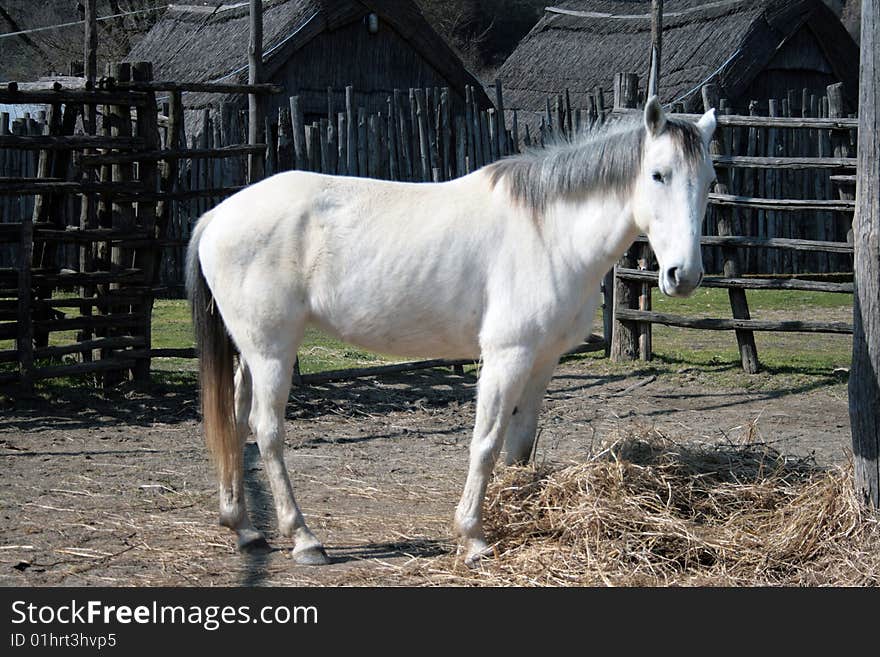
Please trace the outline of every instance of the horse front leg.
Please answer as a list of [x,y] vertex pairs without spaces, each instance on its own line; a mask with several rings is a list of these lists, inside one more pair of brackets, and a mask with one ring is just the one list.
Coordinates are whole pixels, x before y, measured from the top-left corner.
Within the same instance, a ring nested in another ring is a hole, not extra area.
[[558,362],[558,358],[552,358],[538,363],[533,367],[521,396],[514,409],[505,437],[505,464],[510,465],[516,464],[521,465],[528,462],[534,449],[539,414],[546,391]]
[[476,418],[470,450],[469,469],[463,493],[455,514],[455,530],[461,540],[467,565],[473,566],[489,551],[483,529],[483,504],[488,480],[499,454],[514,406],[521,395],[526,377],[533,367],[534,350],[522,347],[511,347],[490,351],[484,350],[477,395]]

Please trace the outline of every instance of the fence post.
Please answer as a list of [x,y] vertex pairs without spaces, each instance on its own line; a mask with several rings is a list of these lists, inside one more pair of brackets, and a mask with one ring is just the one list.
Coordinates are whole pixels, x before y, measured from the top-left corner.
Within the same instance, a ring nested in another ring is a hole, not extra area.
[[[250,29],[249,52],[249,84],[256,84],[262,81],[263,18],[261,0],[250,0]],[[249,97],[249,121],[248,144],[253,145],[260,143],[260,134],[264,127],[263,115],[264,116],[263,100],[258,94],[250,93]],[[258,153],[248,153],[248,185],[263,178],[264,172],[264,156]]]
[[[110,205],[109,223],[114,232],[127,235],[136,229],[134,209],[131,203],[114,201]],[[130,105],[113,105],[104,120],[109,123],[111,137],[132,137],[131,110]],[[120,246],[108,245],[110,257],[110,272],[119,271],[133,268],[134,253],[132,249]],[[133,165],[124,163],[110,165],[112,183],[130,183],[133,178]],[[132,69],[130,63],[114,63],[108,65],[110,76],[120,82],[127,82],[132,80]],[[104,373],[103,382],[104,387],[111,387],[123,381],[122,370],[109,370]],[[111,314],[122,312],[128,313],[132,308],[128,305],[110,304],[106,311]],[[105,329],[105,335],[112,338],[123,332],[115,327]],[[102,349],[101,360],[113,358],[112,349]],[[106,288],[111,292],[119,289],[121,284],[115,281]]]
[[507,154],[506,124],[505,113],[501,80],[496,78],[495,82],[496,102],[497,117],[495,126],[496,130],[496,141],[498,145],[498,150],[501,157]]
[[[140,330],[144,339],[144,357],[136,359],[133,374],[134,381],[149,382],[151,365],[150,353],[151,343],[151,320],[154,301],[152,288],[158,281],[160,250],[155,241],[158,208],[155,201],[138,201],[136,220],[139,228],[151,236],[150,245],[137,248],[134,254],[134,267],[142,270],[147,290],[141,296],[141,305],[132,309],[143,315]],[[137,134],[144,142],[144,148],[148,151],[159,151],[161,146],[156,109],[155,94],[149,92],[148,97],[150,101],[146,106],[138,106],[136,128]],[[159,171],[157,162],[145,161],[137,165],[137,178],[147,187],[147,194],[154,194],[159,184]],[[150,81],[153,77],[152,64],[148,62],[132,63],[132,80],[137,81]]]
[[308,164],[307,152],[305,144],[305,127],[304,118],[299,97],[295,95],[289,98],[289,102],[291,118],[291,134],[294,152],[294,165],[297,170],[308,170]]
[[[622,280],[615,275],[618,268],[633,269],[637,267],[638,246],[632,244],[614,267],[613,286],[606,285],[605,305],[611,309],[613,319],[612,323],[610,356],[615,362],[638,359],[640,342],[639,337],[640,330],[639,323],[627,320],[619,320],[615,317],[617,308],[632,309],[639,309],[640,284]],[[614,82],[614,94],[615,108],[634,108],[637,104],[638,75],[634,74],[617,73]],[[608,300],[608,291],[613,288],[612,298]],[[599,110],[599,121],[601,119],[603,108]]]
[[858,200],[856,212],[854,245],[856,293],[855,298],[852,368],[849,380],[849,407],[851,422],[856,493],[865,504],[880,508],[880,398],[880,286],[880,167],[880,2],[876,0],[862,0],[861,35],[861,67],[858,145]]
[[22,391],[25,395],[33,394],[34,343],[32,288],[33,226],[33,215],[24,212],[21,217],[21,230],[19,250],[18,298],[17,344],[20,372],[20,380]]
[[293,159],[292,124],[289,107],[280,107],[278,110],[278,140],[277,161],[276,165],[278,171],[286,171],[293,168]]
[[[743,369],[748,373],[756,373],[760,367],[753,332],[746,330],[735,330]],[[734,319],[750,319],[750,315],[745,290],[736,288],[727,289]],[[736,247],[723,247],[723,276],[728,277],[737,277],[741,274],[738,260],[738,253]],[[732,211],[725,207],[718,207],[718,236],[734,236]],[[702,90],[705,111],[719,106],[718,89],[715,84],[706,84]],[[716,192],[720,194],[728,194],[730,189],[729,169],[720,168],[717,172]],[[709,149],[712,154],[724,154],[726,149],[723,130],[717,129]]]
[[[827,94],[829,106],[829,118],[842,118],[846,116],[842,82],[827,86]],[[831,130],[831,137],[833,156],[837,158],[851,156],[849,144],[848,131],[844,130]],[[839,190],[839,195],[842,200],[855,200],[855,189],[851,186],[840,185]],[[851,226],[847,232],[847,241],[853,244],[853,232]]]

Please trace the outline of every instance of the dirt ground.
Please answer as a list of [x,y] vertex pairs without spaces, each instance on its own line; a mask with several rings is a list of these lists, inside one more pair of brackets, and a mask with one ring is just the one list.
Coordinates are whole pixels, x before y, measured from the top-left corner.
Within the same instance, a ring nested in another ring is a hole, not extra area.
[[[444,571],[456,563],[450,530],[452,513],[463,483],[474,408],[475,376],[432,370],[293,390],[288,408],[287,458],[299,501],[314,532],[324,540],[333,563],[324,567],[299,566],[290,559],[291,540],[277,537],[271,498],[254,443],[246,450],[249,502],[257,526],[266,529],[273,550],[249,554],[237,553],[232,533],[217,525],[216,494],[198,423],[196,390],[192,384],[102,394],[81,392],[50,401],[12,402],[0,411],[0,508],[0,586],[89,585],[163,586],[215,585],[442,585]],[[845,383],[806,383],[792,389],[720,388],[700,371],[620,371],[588,357],[561,364],[542,412],[537,460],[563,462],[585,458],[605,440],[632,430],[656,430],[678,441],[765,441],[787,455],[812,455],[821,466],[846,462],[850,439]]]

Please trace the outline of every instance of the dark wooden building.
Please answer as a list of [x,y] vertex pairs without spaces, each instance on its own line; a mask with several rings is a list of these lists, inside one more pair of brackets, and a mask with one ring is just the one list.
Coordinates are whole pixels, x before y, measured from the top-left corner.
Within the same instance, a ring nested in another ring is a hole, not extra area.
[[[746,112],[750,99],[782,98],[789,89],[808,89],[821,96],[829,83],[844,82],[846,96],[854,111],[858,87],[859,49],[834,12],[819,0],[668,0],[664,3],[661,96],[664,103],[682,101],[689,110],[701,110],[700,86],[707,82],[717,83],[734,108]],[[651,39],[650,11],[652,2],[628,0],[567,0],[547,8],[542,19],[523,40],[498,72],[505,88],[506,107],[537,111],[543,110],[546,98],[569,89],[573,102],[584,108],[585,95],[601,87],[610,103],[614,75],[619,72],[638,73],[644,86],[647,77]]]
[[[263,0],[264,45],[264,69],[266,80],[284,86],[286,93],[269,98],[269,116],[288,103],[288,95],[299,94],[307,119],[328,114],[328,88],[335,90],[334,101],[337,111],[344,107],[344,86],[353,85],[355,105],[374,113],[386,109],[386,99],[395,88],[426,87],[450,87],[454,102],[464,101],[465,85],[473,85],[480,103],[488,106],[490,102],[479,82],[469,72],[447,43],[434,31],[412,0]],[[247,82],[249,30],[248,3],[230,1],[218,7],[174,4],[127,57],[128,61],[153,61],[155,79],[203,82]],[[183,97],[187,109],[200,109],[218,103],[218,96],[192,93]],[[246,98],[233,99],[246,107]]]

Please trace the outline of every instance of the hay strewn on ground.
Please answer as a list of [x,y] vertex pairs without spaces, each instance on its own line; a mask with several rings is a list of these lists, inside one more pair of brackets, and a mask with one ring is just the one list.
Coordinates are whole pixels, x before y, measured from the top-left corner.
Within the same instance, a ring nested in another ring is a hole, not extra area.
[[861,508],[852,488],[851,469],[820,470],[811,460],[787,458],[766,444],[728,445],[685,445],[655,434],[620,438],[586,462],[565,467],[508,468],[489,486],[486,521],[489,538],[497,541],[495,558],[485,560],[479,570],[471,572],[450,560],[432,568],[433,579],[450,584],[514,585],[880,585],[880,516]]

